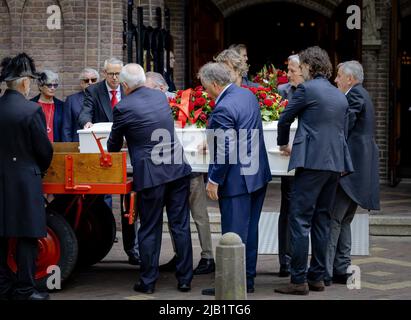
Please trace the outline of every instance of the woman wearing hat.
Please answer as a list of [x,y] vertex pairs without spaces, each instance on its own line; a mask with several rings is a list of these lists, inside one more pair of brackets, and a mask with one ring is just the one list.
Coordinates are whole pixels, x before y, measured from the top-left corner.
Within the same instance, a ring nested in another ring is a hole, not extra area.
[[32,101],[37,102],[41,106],[46,118],[46,124],[48,137],[51,142],[62,142],[63,113],[63,105],[65,104],[54,96],[59,85],[59,78],[58,74],[52,71],[45,69],[38,80],[38,85],[40,94],[33,98]]

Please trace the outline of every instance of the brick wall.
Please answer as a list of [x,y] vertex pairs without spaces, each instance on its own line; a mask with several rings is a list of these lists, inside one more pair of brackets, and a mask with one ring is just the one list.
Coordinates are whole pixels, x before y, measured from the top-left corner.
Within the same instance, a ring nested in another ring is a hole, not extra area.
[[364,86],[369,92],[374,104],[376,113],[376,123],[377,131],[376,133],[377,141],[380,151],[380,177],[382,181],[388,181],[388,153],[389,149],[388,142],[388,124],[389,106],[388,102],[389,96],[389,84],[388,80],[389,74],[389,42],[390,32],[389,28],[390,24],[390,12],[385,0],[377,0],[376,3],[377,16],[382,19],[382,26],[381,35],[382,45],[377,51],[371,48],[363,47],[363,62],[365,77]]
[[[8,48],[0,44],[0,57],[2,58],[10,53],[15,54],[23,50],[35,58],[37,69],[41,70],[47,68],[58,72],[60,77],[61,85],[56,94],[60,99],[80,89],[78,78],[80,71],[87,66],[101,70],[104,60],[112,56],[122,57],[123,7],[123,0],[25,0],[0,0],[0,39],[1,43],[9,43]],[[48,30],[46,23],[48,16],[46,8],[51,5],[58,5],[61,9],[63,22],[61,30]],[[11,42],[4,40],[7,35],[6,29],[8,25]],[[30,95],[33,96],[39,92],[35,85]]]

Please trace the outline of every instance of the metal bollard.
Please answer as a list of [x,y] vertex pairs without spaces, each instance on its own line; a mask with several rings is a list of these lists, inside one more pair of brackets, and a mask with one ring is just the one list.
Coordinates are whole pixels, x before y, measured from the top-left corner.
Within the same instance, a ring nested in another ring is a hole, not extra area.
[[216,260],[215,283],[215,300],[247,300],[246,287],[245,260],[245,246],[242,242],[241,238],[235,233],[229,233],[223,234],[223,236],[216,248]]

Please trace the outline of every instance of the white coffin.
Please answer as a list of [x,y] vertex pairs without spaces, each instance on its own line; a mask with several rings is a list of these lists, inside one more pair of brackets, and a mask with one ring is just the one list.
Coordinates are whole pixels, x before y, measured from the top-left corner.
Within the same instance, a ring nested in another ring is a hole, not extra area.
[[[186,158],[192,168],[193,172],[208,172],[209,155],[199,152],[198,146],[203,144],[206,139],[206,129],[200,128],[193,126],[188,126],[181,128],[176,127],[176,134],[183,146]],[[280,176],[285,175],[293,175],[295,172],[288,172],[289,157],[282,156],[277,145],[277,121],[263,124],[264,136],[271,173],[271,174]],[[105,151],[107,149],[107,141],[111,131],[112,123],[97,123],[88,129],[78,130],[80,145],[80,153],[100,153],[97,144],[92,134],[93,131],[98,138],[103,137],[100,141]],[[291,125],[290,138],[291,145],[297,128],[297,120]]]
[[97,138],[104,138],[100,140],[100,141],[105,151],[107,151],[107,142],[111,132],[112,124],[111,122],[106,122],[102,123],[98,123],[94,124],[91,128],[79,130],[77,132],[79,135],[79,139],[80,153],[98,153],[100,152],[96,141],[92,134],[93,131]]
[[[176,127],[177,136],[180,140],[184,148],[186,158],[192,167],[194,172],[207,172],[208,170],[209,156],[203,154],[198,151],[198,146],[202,144],[206,139],[206,130],[198,128],[194,126],[186,126],[184,129]],[[288,172],[289,157],[282,156],[277,145],[277,127],[278,121],[267,123],[263,123],[264,137],[271,173],[271,174],[280,176],[285,175],[293,175],[295,172]],[[290,144],[292,144],[297,127],[297,120],[291,125],[290,136]]]

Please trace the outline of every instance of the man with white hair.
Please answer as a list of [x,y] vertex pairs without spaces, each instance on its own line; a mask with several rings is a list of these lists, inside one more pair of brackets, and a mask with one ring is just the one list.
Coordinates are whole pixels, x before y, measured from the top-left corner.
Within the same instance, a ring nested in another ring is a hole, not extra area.
[[335,205],[331,215],[330,235],[327,250],[326,271],[325,284],[330,286],[331,282],[345,284],[350,275],[347,270],[351,263],[350,255],[351,251],[351,224],[358,206],[370,210],[380,210],[379,195],[379,153],[375,138],[375,110],[369,94],[362,85],[364,77],[363,69],[360,63],[356,61],[348,61],[338,65],[338,73],[335,81],[339,89],[346,95],[349,105],[347,113],[347,143],[355,172],[341,178],[337,189]]
[[[288,277],[290,274],[290,263],[291,259],[290,240],[289,219],[291,203],[290,202],[294,184],[294,176],[281,176],[281,200],[280,213],[278,223],[278,255],[280,266],[279,277]],[[278,86],[278,91],[282,98],[291,101],[294,93],[298,85],[304,82],[300,67],[299,55],[292,55],[288,57],[288,70],[287,75],[289,82]]]
[[143,68],[137,64],[128,64],[121,70],[120,79],[127,96],[113,110],[113,126],[107,146],[109,151],[120,151],[125,136],[133,168],[133,188],[137,193],[137,210],[140,220],[140,228],[138,234],[141,261],[140,280],[134,287],[135,291],[150,294],[154,292],[159,273],[158,267],[162,236],[163,209],[166,208],[168,218],[175,245],[177,259],[176,266],[177,287],[179,291],[184,292],[191,290],[191,281],[193,276],[192,255],[188,198],[189,192],[191,167],[184,161],[182,147],[175,135],[174,122],[167,99],[162,92],[144,86],[146,80]]
[[[123,62],[115,57],[107,59],[104,63],[104,73],[105,80],[90,86],[85,89],[85,93],[83,106],[78,118],[80,128],[90,128],[94,123],[105,122],[113,122],[113,109],[124,97],[124,92],[120,85],[119,76],[123,66]],[[138,243],[136,235],[138,224],[128,225],[128,220],[122,215],[122,225],[123,247],[128,256],[128,262],[133,265],[139,265],[140,261],[138,249]],[[105,195],[105,202],[111,207],[111,196]]]
[[79,137],[76,130],[82,129],[78,124],[78,118],[82,108],[84,100],[85,95],[85,91],[89,86],[98,82],[100,77],[98,72],[94,69],[90,68],[86,68],[81,71],[79,78],[80,82],[80,86],[82,90],[67,97],[64,104],[63,113],[63,118],[62,141],[65,142],[79,142]]
[[116,58],[109,58],[104,63],[104,68],[103,72],[105,80],[95,85],[88,87],[85,91],[84,103],[78,120],[81,128],[90,128],[93,123],[104,122],[112,122],[113,119],[112,110],[117,103],[125,96],[120,85],[119,76],[124,63]]

